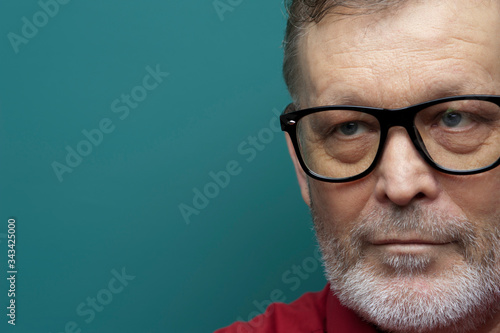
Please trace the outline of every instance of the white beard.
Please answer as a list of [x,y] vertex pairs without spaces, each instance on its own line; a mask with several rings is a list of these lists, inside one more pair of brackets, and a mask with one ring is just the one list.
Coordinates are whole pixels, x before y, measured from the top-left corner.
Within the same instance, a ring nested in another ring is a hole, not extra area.
[[[312,214],[319,243],[322,250],[325,269],[332,290],[343,304],[382,329],[393,332],[428,332],[442,330],[446,332],[471,332],[499,311],[500,297],[500,229],[476,231],[472,223],[463,218],[459,219],[422,211],[419,207],[407,208],[394,208],[391,212],[375,211],[369,216],[355,223],[347,238],[339,239],[332,230],[336,222],[318,216],[311,204]],[[421,235],[432,235],[433,239],[451,238],[457,240],[463,260],[435,275],[426,275],[425,270],[432,261],[429,256],[408,254],[401,255],[385,254],[379,258],[377,267],[366,262],[364,248],[367,238],[395,233],[401,235],[411,232]],[[387,272],[381,271],[380,267],[387,267]],[[492,221],[500,222],[497,215]]]

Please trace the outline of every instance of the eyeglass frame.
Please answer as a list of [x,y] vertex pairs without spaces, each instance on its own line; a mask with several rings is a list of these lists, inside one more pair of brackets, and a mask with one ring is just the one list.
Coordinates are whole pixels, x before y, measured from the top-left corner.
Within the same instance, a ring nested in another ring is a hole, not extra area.
[[[395,126],[401,126],[406,130],[415,148],[419,154],[430,166],[439,171],[447,174],[456,175],[469,175],[476,174],[488,171],[500,165],[500,157],[493,163],[485,167],[469,170],[462,171],[449,169],[441,166],[434,162],[428,153],[417,129],[414,122],[417,113],[424,109],[438,104],[443,103],[461,100],[481,100],[493,103],[500,107],[500,95],[461,95],[441,98],[401,108],[391,109],[361,106],[345,105],[334,105],[314,107],[298,110],[294,110],[295,107],[293,103],[289,104],[280,116],[281,129],[289,134],[297,157],[302,168],[307,175],[318,180],[333,183],[344,183],[360,179],[371,173],[375,168],[383,152],[385,145],[389,129]],[[372,163],[366,170],[361,173],[351,177],[335,178],[325,177],[318,174],[308,168],[302,157],[297,137],[297,125],[299,120],[308,115],[324,111],[335,111],[333,110],[353,111],[362,112],[370,115],[376,118],[380,125],[380,136],[378,149]]]

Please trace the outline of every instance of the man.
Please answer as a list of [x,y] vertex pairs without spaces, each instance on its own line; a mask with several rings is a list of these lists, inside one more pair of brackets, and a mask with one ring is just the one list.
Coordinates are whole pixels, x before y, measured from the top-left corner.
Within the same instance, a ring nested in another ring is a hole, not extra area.
[[311,210],[329,284],[321,293],[308,293],[289,305],[274,304],[262,315],[247,323],[236,323],[221,332],[500,332],[500,167],[500,72],[500,0],[369,0],[361,1],[297,0],[290,4],[285,49],[284,75],[294,102],[281,118],[303,198]]

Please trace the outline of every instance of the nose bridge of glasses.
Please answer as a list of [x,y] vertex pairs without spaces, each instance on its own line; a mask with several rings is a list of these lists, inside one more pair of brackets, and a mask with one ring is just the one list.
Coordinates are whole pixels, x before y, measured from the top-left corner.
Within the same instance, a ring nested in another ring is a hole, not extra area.
[[379,120],[382,126],[384,126],[387,130],[392,127],[396,126],[400,126],[405,128],[409,133],[412,131],[414,118],[416,109],[411,108],[403,108],[399,109],[384,109],[380,115]]
[[[378,118],[383,132],[381,135],[381,145],[384,146],[386,139],[389,134],[389,130],[393,127],[401,127],[405,129],[410,140],[418,153],[424,158],[426,158],[426,154],[425,149],[421,146],[419,133],[414,128],[414,120],[416,113],[420,110],[414,107],[409,108],[393,109],[383,109],[380,114]],[[383,149],[385,147],[380,147]]]

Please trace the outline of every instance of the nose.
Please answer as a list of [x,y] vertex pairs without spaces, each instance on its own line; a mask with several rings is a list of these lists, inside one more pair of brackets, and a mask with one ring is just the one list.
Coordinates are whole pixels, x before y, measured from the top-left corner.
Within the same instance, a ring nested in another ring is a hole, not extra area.
[[383,153],[375,172],[377,178],[375,190],[376,199],[382,202],[391,202],[399,206],[406,206],[416,200],[431,200],[436,198],[439,193],[439,184],[435,176],[437,172],[432,167],[427,164],[415,149],[407,132],[403,127],[394,127],[389,130]]

